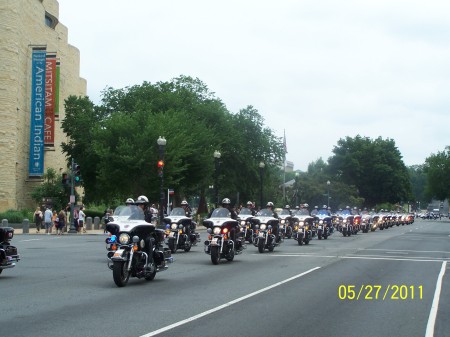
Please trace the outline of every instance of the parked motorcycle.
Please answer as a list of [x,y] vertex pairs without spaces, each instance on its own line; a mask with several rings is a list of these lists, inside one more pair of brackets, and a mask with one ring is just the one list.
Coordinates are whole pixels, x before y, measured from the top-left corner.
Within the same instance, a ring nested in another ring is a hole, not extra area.
[[173,208],[169,216],[165,217],[163,220],[166,225],[166,238],[165,242],[170,250],[172,254],[176,253],[177,249],[182,249],[186,252],[189,252],[192,246],[195,246],[200,240],[200,235],[194,231],[195,225],[190,217],[187,216],[185,210],[181,207]]
[[113,254],[108,262],[108,266],[113,272],[113,278],[115,283],[118,287],[122,287],[126,285],[130,277],[143,278],[148,281],[152,281],[157,273],[168,269],[167,264],[173,262],[171,255],[170,250],[166,248],[162,249],[162,244],[164,240],[164,230],[158,229],[152,224],[145,222],[144,217],[144,213],[140,207],[133,205],[128,205],[128,209],[124,209],[120,214],[106,225],[106,229],[113,235],[109,238]]
[[233,261],[235,255],[240,255],[245,247],[244,243],[244,239],[241,235],[238,221],[231,218],[231,212],[226,208],[217,208],[212,212],[211,217],[203,221],[203,225],[207,228],[208,238],[204,243],[204,249],[205,253],[210,255],[212,263],[215,265],[219,264],[220,259],[225,259],[228,261]]
[[298,241],[298,245],[308,244],[312,238],[312,229],[314,225],[314,217],[310,216],[308,209],[299,209],[292,217],[294,224],[293,238]]
[[254,237],[253,241],[253,245],[258,248],[259,253],[263,253],[265,249],[269,250],[271,252],[282,242],[281,235],[278,243],[277,238],[273,231],[274,227],[279,225],[279,219],[275,218],[272,211],[268,209],[261,209],[251,221],[255,229]]
[[11,227],[0,227],[0,275],[3,270],[15,267],[16,263],[14,263],[20,261],[20,257],[15,246],[10,245],[10,242],[13,237],[14,233],[14,229]]

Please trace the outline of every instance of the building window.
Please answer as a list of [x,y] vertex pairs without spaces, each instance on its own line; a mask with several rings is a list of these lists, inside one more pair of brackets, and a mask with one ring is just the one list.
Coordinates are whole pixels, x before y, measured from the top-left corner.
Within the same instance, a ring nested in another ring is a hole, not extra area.
[[50,27],[50,28],[54,29],[58,23],[58,19],[54,16],[47,12],[45,14],[45,22],[46,26]]

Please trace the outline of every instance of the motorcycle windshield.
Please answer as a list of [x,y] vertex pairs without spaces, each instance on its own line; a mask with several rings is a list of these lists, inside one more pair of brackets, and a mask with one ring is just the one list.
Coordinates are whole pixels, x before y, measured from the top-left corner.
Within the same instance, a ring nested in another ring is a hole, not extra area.
[[252,215],[251,210],[247,208],[242,208],[239,214],[242,215]]
[[218,208],[214,210],[211,216],[211,218],[230,218],[231,216],[231,214],[229,210],[225,208]]
[[127,219],[130,220],[144,220],[145,218],[143,210],[139,207],[135,205],[129,205],[125,206],[118,206],[114,212],[114,216],[122,217]]
[[267,217],[271,217],[273,216],[273,212],[271,210],[267,209],[264,209],[260,210],[257,214],[257,216]]
[[171,211],[170,215],[173,216],[185,216],[185,212],[183,208],[179,207],[180,208],[175,208]]
[[326,210],[319,210],[318,214],[316,214],[320,217],[323,217],[330,216],[329,212]]
[[310,215],[308,210],[304,209],[301,209],[297,211],[296,214],[297,215],[308,215],[308,216]]
[[284,209],[278,214],[281,215],[290,215],[291,214],[289,210],[285,209]]

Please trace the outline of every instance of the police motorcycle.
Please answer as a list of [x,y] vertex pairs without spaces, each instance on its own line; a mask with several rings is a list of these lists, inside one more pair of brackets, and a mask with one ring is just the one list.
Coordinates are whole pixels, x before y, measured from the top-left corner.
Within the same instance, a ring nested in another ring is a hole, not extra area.
[[362,218],[358,211],[358,210],[355,206],[354,209],[352,211],[352,215],[354,216],[353,221],[353,234],[355,235],[361,230],[361,226]]
[[207,228],[208,238],[204,243],[204,251],[211,256],[211,260],[214,265],[217,265],[221,259],[225,259],[228,261],[233,261],[235,255],[240,255],[245,247],[243,238],[241,234],[238,221],[231,218],[231,213],[227,208],[221,207],[222,208],[217,208],[212,212],[211,217],[203,221],[203,225]]
[[310,215],[309,211],[303,207],[297,211],[292,217],[294,224],[293,238],[298,241],[298,245],[308,244],[312,238],[312,229],[314,225],[314,217]]
[[253,231],[252,224],[250,220],[254,216],[252,210],[246,207],[242,207],[238,215],[241,228],[242,235],[245,241],[252,243],[253,241]]
[[259,253],[264,253],[265,248],[266,249],[271,252],[282,242],[282,237],[280,232],[278,233],[279,237],[278,243],[277,238],[273,231],[275,226],[279,226],[279,219],[275,218],[273,212],[269,209],[262,209],[250,220],[253,226],[254,230],[253,245],[258,248]]
[[182,249],[186,252],[189,252],[192,246],[196,245],[200,240],[200,235],[194,232],[194,225],[192,219],[186,215],[186,211],[181,207],[173,208],[169,215],[163,219],[163,220],[166,225],[166,232],[165,230],[166,237],[165,242],[170,250],[172,254],[176,253],[177,249]]
[[293,233],[292,219],[292,215],[288,205],[286,205],[284,209],[283,208],[279,214],[278,212],[278,215],[280,219],[280,233],[282,233],[283,237],[286,238],[290,239],[292,237]]
[[148,281],[153,280],[157,272],[165,271],[168,267],[167,264],[173,262],[171,255],[170,250],[166,248],[162,249],[162,245],[164,238],[164,230],[155,228],[154,225],[146,222],[144,213],[142,209],[135,205],[128,205],[119,212],[106,226],[107,231],[111,233],[110,241],[113,254],[108,262],[108,268],[112,270],[114,282],[119,287],[125,287],[130,277],[143,278]]
[[317,236],[320,241],[323,237],[323,239],[327,239],[330,234],[331,236],[332,219],[333,219],[331,215],[327,209],[325,205],[322,209],[317,212],[316,217],[318,219],[317,226]]
[[13,237],[14,233],[14,229],[11,227],[0,227],[0,275],[3,270],[15,267],[16,263],[14,263],[20,261],[20,257],[15,246],[10,245],[10,242]]
[[361,213],[361,224],[360,222],[361,231],[364,233],[368,233],[368,232],[371,228],[371,224],[372,216],[367,210],[363,210]]
[[354,216],[348,206],[346,206],[348,207],[344,210],[339,211],[337,214],[340,218],[340,231],[343,235],[344,237],[349,236],[353,233],[353,224]]

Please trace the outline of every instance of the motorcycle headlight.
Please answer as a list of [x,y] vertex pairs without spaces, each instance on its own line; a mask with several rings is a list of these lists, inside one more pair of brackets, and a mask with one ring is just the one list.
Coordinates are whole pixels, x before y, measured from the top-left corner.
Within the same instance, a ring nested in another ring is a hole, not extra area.
[[119,236],[119,242],[122,244],[129,244],[130,242],[130,238],[129,234],[125,233],[121,233]]
[[266,224],[261,224],[260,227],[261,230],[266,230],[267,227]]
[[217,235],[221,234],[221,228],[219,227],[214,227],[213,232],[216,236]]
[[346,222],[347,224],[347,220],[343,220],[344,225]]
[[323,224],[323,220],[320,220],[319,223],[320,224],[322,225]]
[[281,224],[285,224],[285,220],[283,218],[281,221]]
[[179,229],[183,229],[185,227],[181,224],[179,224],[178,227]]
[[241,222],[241,226],[245,226],[246,221],[242,220]]
[[176,229],[177,228],[177,224],[175,223],[174,222],[171,226],[171,229]]
[[302,221],[300,221],[299,226],[299,227],[303,227],[304,226],[304,222]]

